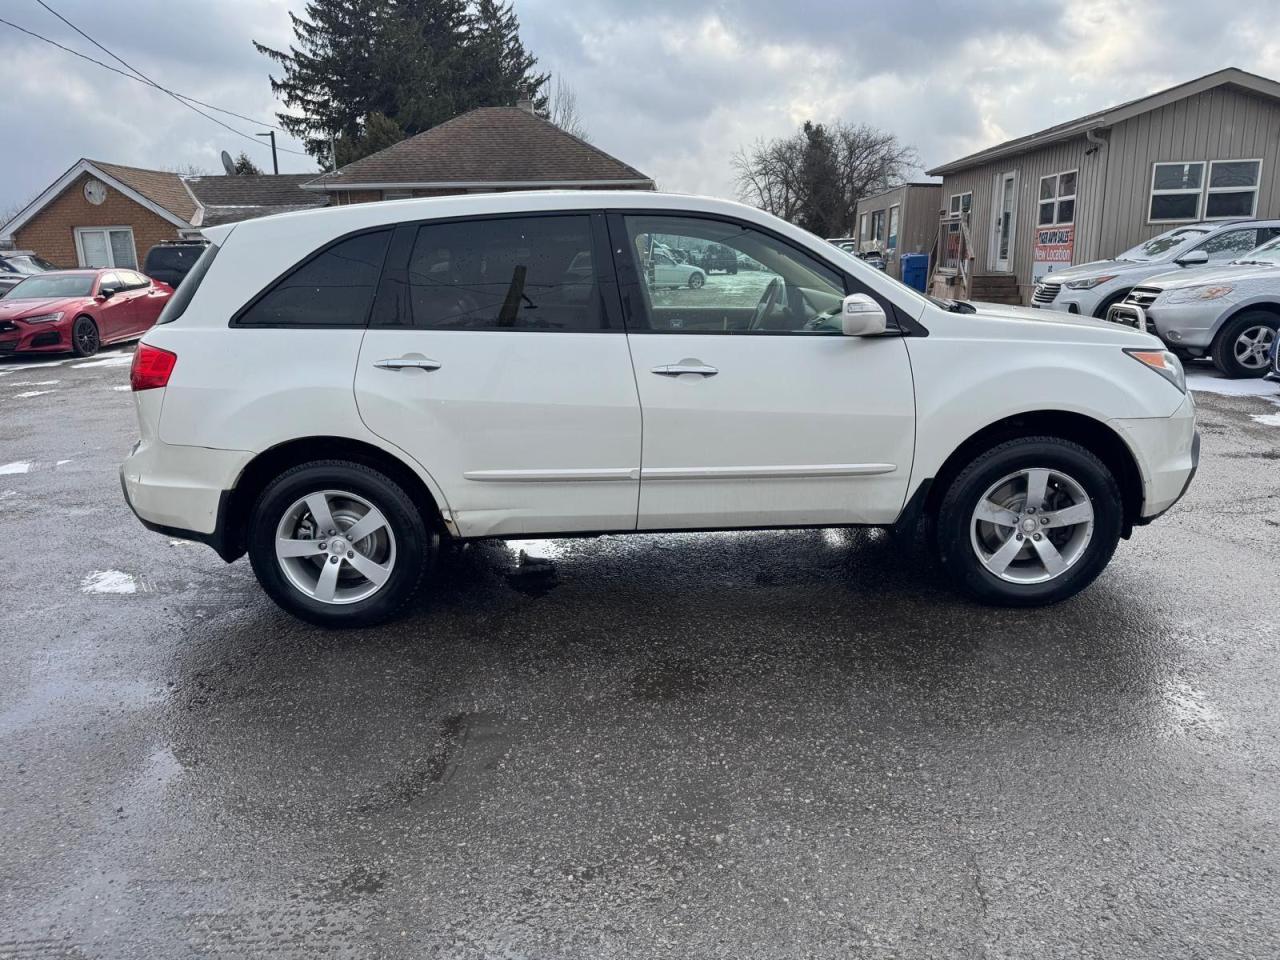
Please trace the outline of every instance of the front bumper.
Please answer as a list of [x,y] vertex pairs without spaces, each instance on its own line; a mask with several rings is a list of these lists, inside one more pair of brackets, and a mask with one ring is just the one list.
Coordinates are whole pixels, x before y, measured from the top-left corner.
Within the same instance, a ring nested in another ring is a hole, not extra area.
[[1188,390],[1183,402],[1171,417],[1163,418],[1123,418],[1111,420],[1110,424],[1123,438],[1138,464],[1143,486],[1143,502],[1137,522],[1141,524],[1149,522],[1165,512],[1184,495],[1198,468],[1200,445],[1199,433],[1196,427],[1194,398]]
[[1109,321],[1125,324],[1155,335],[1172,348],[1189,350],[1198,356],[1207,351],[1219,326],[1218,322],[1224,311],[1224,304],[1217,302],[1170,304],[1157,302],[1145,308],[1126,303],[1115,305],[1108,310],[1107,317]]
[[226,559],[233,550],[225,541],[222,519],[230,492],[253,454],[245,452],[166,444],[154,438],[143,438],[120,467],[120,479],[126,502],[145,527],[159,532],[208,544]]
[[59,320],[50,322],[28,323],[20,319],[0,321],[0,357],[17,353],[58,353],[72,350],[72,318],[64,316]]

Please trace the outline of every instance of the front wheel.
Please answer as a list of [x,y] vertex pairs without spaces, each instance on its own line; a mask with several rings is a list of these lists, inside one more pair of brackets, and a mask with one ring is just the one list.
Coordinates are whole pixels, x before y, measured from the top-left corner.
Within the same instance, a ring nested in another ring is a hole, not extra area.
[[961,591],[983,602],[1011,606],[1037,606],[1063,601],[1088,586],[1108,564],[1118,542],[1123,522],[1120,491],[1114,475],[1093,453],[1073,442],[1054,437],[1040,436],[1010,440],[980,455],[961,471],[946,490],[938,515],[937,540],[941,562]]
[[1233,318],[1220,330],[1211,347],[1211,356],[1214,364],[1223,375],[1233,379],[1262,377],[1267,373],[1271,345],[1275,339],[1280,321],[1271,313],[1256,310],[1245,312]]
[[94,320],[86,316],[80,316],[74,321],[72,329],[72,349],[74,354],[79,357],[91,357],[97,353],[101,345],[98,328]]
[[689,276],[688,285],[691,289],[699,289],[704,285],[705,279],[701,273],[693,273]]
[[281,608],[305,621],[327,627],[365,626],[385,620],[396,614],[415,592],[437,544],[413,500],[399,485],[381,472],[359,463],[333,460],[304,464],[286,471],[261,492],[250,514],[247,542],[252,567],[263,588]]

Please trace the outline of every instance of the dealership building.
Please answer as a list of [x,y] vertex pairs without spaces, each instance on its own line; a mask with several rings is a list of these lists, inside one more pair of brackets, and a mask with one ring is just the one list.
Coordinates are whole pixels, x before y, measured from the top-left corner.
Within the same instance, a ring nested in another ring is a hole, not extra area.
[[927,171],[941,179],[941,215],[934,247],[933,291],[954,296],[970,296],[972,291],[1003,282],[1023,302],[1028,302],[1036,279],[1064,266],[1113,256],[1174,226],[1204,220],[1280,216],[1280,82],[1231,68],[995,146]]

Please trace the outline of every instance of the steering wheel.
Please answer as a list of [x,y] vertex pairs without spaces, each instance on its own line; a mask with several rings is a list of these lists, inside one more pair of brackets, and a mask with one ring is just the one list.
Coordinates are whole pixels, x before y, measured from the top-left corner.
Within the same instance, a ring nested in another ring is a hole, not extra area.
[[775,276],[767,285],[756,307],[747,330],[758,330],[766,317],[776,304],[782,289],[782,279]]

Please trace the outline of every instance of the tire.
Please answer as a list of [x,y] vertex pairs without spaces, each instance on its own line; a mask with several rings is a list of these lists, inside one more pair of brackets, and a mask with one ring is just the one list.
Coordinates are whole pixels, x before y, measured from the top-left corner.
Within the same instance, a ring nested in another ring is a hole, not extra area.
[[100,335],[95,321],[87,316],[78,316],[73,323],[72,332],[72,352],[79,357],[90,357],[96,354],[101,346]]
[[1258,310],[1247,310],[1230,319],[1215,337],[1210,350],[1210,355],[1215,366],[1224,376],[1234,379],[1263,377],[1268,371],[1269,350],[1280,323],[1275,314]]
[[688,280],[688,286],[692,289],[700,289],[705,284],[705,277],[700,273],[692,273]]
[[[1019,607],[1046,605],[1067,599],[1085,588],[1102,572],[1114,553],[1123,525],[1121,493],[1113,473],[1092,452],[1073,442],[1050,436],[1034,436],[1007,441],[974,458],[947,487],[937,515],[936,541],[941,563],[959,589],[972,598],[990,604]],[[1040,475],[1044,475],[1046,495],[1033,514],[1027,501],[1028,486]],[[989,522],[976,515],[983,499],[998,505],[999,522]],[[1059,517],[1065,522],[1043,525],[1046,507],[1050,518]],[[1062,512],[1071,505],[1073,514]],[[1052,570],[1060,562],[1064,568]]]
[[1124,290],[1110,296],[1096,307],[1093,313],[1093,318],[1105,320],[1110,307],[1120,303],[1128,296],[1131,290]]
[[[264,590],[281,608],[304,621],[324,627],[355,627],[376,624],[395,616],[414,595],[438,546],[438,539],[429,529],[420,510],[404,489],[384,474],[365,465],[340,459],[301,464],[281,474],[260,493],[250,513],[246,542],[253,570]],[[364,521],[371,529],[351,544],[340,534]],[[317,515],[310,506],[321,497],[333,523],[317,525]],[[277,554],[277,537],[283,537],[285,557]],[[331,538],[324,526],[340,531]]]

